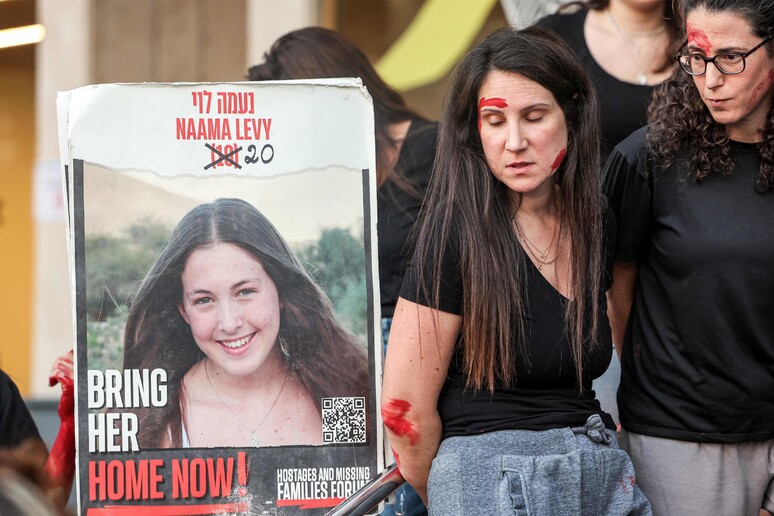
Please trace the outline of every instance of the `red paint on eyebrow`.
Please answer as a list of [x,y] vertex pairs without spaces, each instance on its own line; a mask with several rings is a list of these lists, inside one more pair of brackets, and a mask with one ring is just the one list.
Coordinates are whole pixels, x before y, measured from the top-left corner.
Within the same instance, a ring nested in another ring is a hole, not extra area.
[[709,39],[704,32],[699,29],[697,29],[688,24],[687,27],[687,31],[688,41],[691,42],[700,48],[707,54],[709,53],[710,45]]
[[478,111],[479,109],[478,126],[480,132],[482,124],[480,113],[481,109],[488,106],[496,107],[501,109],[507,107],[508,105],[505,99],[499,98],[489,98],[489,99],[482,97],[479,101]]
[[507,102],[501,98],[491,98],[487,99],[482,97],[479,102],[479,111],[486,106],[491,106],[500,108],[504,108],[508,106]]
[[561,149],[551,166],[551,172],[553,172],[558,169],[562,162],[566,154],[566,149]]
[[397,437],[407,437],[411,445],[416,445],[419,439],[419,437],[411,422],[404,417],[411,408],[411,404],[408,401],[396,399],[391,399],[386,405],[381,408],[381,412],[385,426],[393,432]]

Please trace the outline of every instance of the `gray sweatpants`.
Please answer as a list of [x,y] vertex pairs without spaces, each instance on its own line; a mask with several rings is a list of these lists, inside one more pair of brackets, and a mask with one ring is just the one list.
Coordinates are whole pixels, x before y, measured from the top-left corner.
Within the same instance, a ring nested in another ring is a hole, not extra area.
[[520,516],[565,515],[579,516],[652,515],[650,505],[636,483],[634,470],[629,456],[619,448],[615,434],[605,428],[599,416],[590,417],[584,427],[555,429],[543,431],[512,430],[492,432],[474,436],[454,437],[443,440],[432,466],[428,486],[429,514],[443,516],[464,515],[516,515]]
[[633,433],[622,430],[621,445],[630,453],[638,473],[640,485],[649,498],[656,516],[702,516],[708,514],[727,516],[758,516],[760,507],[774,512],[774,440],[740,443],[700,443],[660,438]]

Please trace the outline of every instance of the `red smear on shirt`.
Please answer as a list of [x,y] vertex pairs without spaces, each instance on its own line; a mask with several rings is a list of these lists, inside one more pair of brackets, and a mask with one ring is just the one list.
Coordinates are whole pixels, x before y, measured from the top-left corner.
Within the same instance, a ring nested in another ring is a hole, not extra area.
[[479,111],[478,124],[479,132],[481,129],[482,124],[480,112],[483,107],[490,106],[500,108],[504,108],[508,106],[506,100],[501,98],[489,98],[489,99],[482,97],[479,102],[478,111]]
[[763,90],[771,84],[774,80],[774,71],[770,71],[767,75],[754,89],[751,95],[748,107],[750,107],[756,102],[760,95]]
[[381,412],[385,426],[394,433],[397,437],[407,437],[411,445],[416,445],[419,439],[419,437],[411,422],[404,417],[411,408],[411,404],[405,400],[391,399],[386,405],[382,407]]
[[701,48],[708,55],[710,47],[710,42],[706,34],[702,31],[693,27],[689,24],[687,26],[687,31],[688,41],[693,44]]
[[566,154],[566,149],[561,149],[551,166],[551,172],[553,172],[558,169],[562,162]]

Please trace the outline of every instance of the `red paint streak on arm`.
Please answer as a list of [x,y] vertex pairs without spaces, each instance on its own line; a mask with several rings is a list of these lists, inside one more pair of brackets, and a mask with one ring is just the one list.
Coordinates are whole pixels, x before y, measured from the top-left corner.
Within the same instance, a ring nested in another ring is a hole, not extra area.
[[566,153],[566,149],[562,149],[558,154],[555,159],[551,166],[551,172],[553,172],[557,170],[565,157]]
[[710,45],[709,39],[704,32],[688,24],[687,27],[687,37],[689,42],[697,46],[703,50],[707,54],[709,53]]
[[506,100],[501,98],[489,98],[489,99],[482,97],[479,101],[478,110],[479,114],[478,119],[478,127],[480,132],[482,124],[481,117],[481,108],[489,106],[500,108],[504,108],[508,106]]
[[416,445],[419,441],[419,436],[411,422],[405,418],[407,412],[411,409],[411,405],[408,401],[396,399],[391,399],[387,404],[382,407],[381,411],[385,426],[397,436],[408,438],[411,445]]
[[400,458],[398,454],[399,453],[396,453],[394,449],[392,449],[392,453],[394,457],[396,465],[398,466],[398,469],[400,469],[401,465]]

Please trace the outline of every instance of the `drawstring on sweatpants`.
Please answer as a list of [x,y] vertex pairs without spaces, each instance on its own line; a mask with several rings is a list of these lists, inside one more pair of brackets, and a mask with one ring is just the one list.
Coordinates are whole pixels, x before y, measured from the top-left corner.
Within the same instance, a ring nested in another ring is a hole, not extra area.
[[576,427],[571,430],[576,434],[586,434],[593,442],[603,444],[610,444],[612,441],[611,431],[605,426],[601,418],[598,414],[593,414],[587,418],[586,423],[581,427]]

